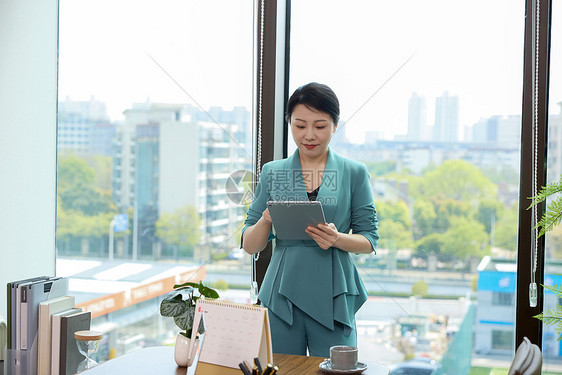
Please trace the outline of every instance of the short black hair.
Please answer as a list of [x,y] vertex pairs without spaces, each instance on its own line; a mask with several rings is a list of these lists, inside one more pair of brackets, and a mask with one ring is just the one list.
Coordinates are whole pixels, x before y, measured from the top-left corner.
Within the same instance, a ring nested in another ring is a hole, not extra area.
[[290,119],[295,107],[299,104],[302,104],[311,109],[326,113],[332,117],[334,124],[338,124],[340,112],[339,101],[336,95],[332,89],[326,85],[315,82],[311,82],[297,88],[288,101],[285,115],[287,123],[290,123]]

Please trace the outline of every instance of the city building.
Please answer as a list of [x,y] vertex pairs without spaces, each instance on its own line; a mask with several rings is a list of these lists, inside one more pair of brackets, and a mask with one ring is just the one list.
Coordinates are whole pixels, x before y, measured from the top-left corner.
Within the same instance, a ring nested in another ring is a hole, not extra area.
[[64,101],[59,102],[58,122],[57,133],[57,149],[60,154],[71,154],[79,156],[90,156],[95,155],[112,156],[113,148],[112,144],[115,133],[115,125],[110,122],[107,113],[105,103],[99,101],[92,98],[88,101],[73,101],[68,98]]
[[435,122],[433,128],[433,141],[457,142],[459,139],[458,131],[459,123],[459,100],[457,96],[450,96],[447,91],[441,96],[436,98],[435,105]]
[[427,110],[425,97],[421,96],[414,92],[409,100],[408,107],[408,131],[407,136],[408,140],[430,140],[430,131],[427,122]]
[[377,140],[361,144],[339,144],[336,150],[345,156],[362,161],[392,160],[396,161],[396,172],[406,171],[420,176],[428,166],[438,166],[446,160],[458,159],[467,161],[482,169],[489,168],[499,171],[503,168],[509,168],[516,172],[519,168],[520,158],[518,144],[512,145],[502,143],[493,145],[481,143],[422,141]]
[[133,218],[132,254],[160,256],[162,242],[155,238],[155,223],[163,213],[172,214],[183,208],[190,206],[196,208],[200,221],[201,245],[229,249],[235,244],[230,235],[240,230],[244,215],[244,207],[230,199],[226,190],[227,179],[235,172],[252,168],[245,144],[247,123],[250,115],[246,110],[244,119],[242,108],[226,111],[216,107],[206,113],[190,105],[158,104],[149,102],[137,104],[125,111],[125,121],[117,130],[114,146],[113,199],[122,212],[134,209]]
[[548,167],[547,177],[548,181],[557,181],[562,175],[562,102],[558,102],[560,109],[559,114],[551,114],[549,117],[548,142],[548,151],[547,155],[548,159],[547,163]]
[[510,116],[492,116],[481,120],[473,125],[472,134],[472,141],[476,143],[498,144],[514,146],[518,147],[520,142],[521,116],[519,115],[512,115]]
[[[474,336],[474,351],[478,354],[512,355],[514,348],[515,301],[516,281],[516,264],[513,260],[495,259],[487,256],[482,259],[478,267],[478,302],[476,313]],[[543,325],[544,332],[542,350],[543,356],[553,358],[562,357],[562,346],[554,327],[549,325]],[[556,265],[550,264],[546,266],[544,281],[547,286],[560,285],[562,281],[560,264]],[[545,290],[544,299],[544,310],[554,308],[559,301],[555,294]]]

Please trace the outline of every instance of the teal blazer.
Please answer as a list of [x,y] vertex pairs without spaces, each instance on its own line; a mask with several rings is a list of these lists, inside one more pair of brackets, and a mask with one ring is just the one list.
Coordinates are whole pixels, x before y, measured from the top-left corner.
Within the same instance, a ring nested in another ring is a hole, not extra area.
[[[266,307],[290,325],[293,321],[293,304],[330,330],[334,330],[334,321],[340,322],[352,329],[355,325],[355,314],[367,299],[367,292],[349,252],[332,247],[324,251],[312,240],[276,240],[275,249],[259,293],[259,298]],[[339,232],[361,234],[369,240],[375,251],[378,239],[378,224],[368,172],[364,164],[343,157],[330,150],[317,198],[322,203],[326,221],[335,224]],[[311,174],[301,170],[298,148],[294,154],[286,159],[269,162],[263,166],[253,201],[249,208],[242,233],[259,220],[267,205],[267,201],[308,200],[304,181]],[[274,234],[270,233],[269,240],[275,238]]]

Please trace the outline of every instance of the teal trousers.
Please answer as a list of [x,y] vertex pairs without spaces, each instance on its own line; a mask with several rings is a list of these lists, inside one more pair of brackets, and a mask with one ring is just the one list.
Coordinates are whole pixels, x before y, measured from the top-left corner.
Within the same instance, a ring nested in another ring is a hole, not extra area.
[[307,349],[310,356],[330,358],[330,347],[336,345],[357,346],[357,334],[354,320],[354,327],[351,329],[339,322],[335,322],[334,330],[330,330],[312,318],[293,304],[293,324],[289,325],[269,310],[269,316],[273,349],[274,353],[297,355],[307,355]]

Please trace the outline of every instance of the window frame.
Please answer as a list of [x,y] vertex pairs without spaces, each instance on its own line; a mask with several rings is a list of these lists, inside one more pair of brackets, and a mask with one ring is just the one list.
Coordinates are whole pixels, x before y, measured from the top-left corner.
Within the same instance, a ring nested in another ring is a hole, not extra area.
[[[535,308],[529,307],[529,282],[531,275],[530,263],[532,220],[528,197],[532,196],[532,171],[531,167],[533,148],[532,139],[533,123],[533,27],[532,10],[539,0],[525,0],[524,64],[522,102],[520,186],[518,243],[517,254],[516,315],[515,349],[522,341],[525,336],[540,347],[542,346],[542,322],[534,318],[543,308],[544,258],[544,236],[539,239],[536,280],[538,288],[538,302]],[[290,18],[291,0],[285,0],[284,9],[278,6],[284,0],[258,1],[257,8],[259,13],[265,2],[265,25],[263,79],[263,102],[264,113],[262,119],[261,163],[255,166],[259,171],[264,163],[273,159],[275,146],[281,142],[283,146],[283,157],[287,157],[288,131],[286,125],[281,133],[278,127],[285,124],[282,114],[271,109],[279,105],[279,96],[276,87],[283,86],[283,106],[288,97],[290,38]],[[537,186],[545,186],[547,165],[546,166],[548,114],[550,31],[552,0],[541,2],[540,19],[548,21],[540,23],[539,38],[539,72],[538,83],[539,89],[538,128],[539,133],[537,162],[540,167],[537,171]],[[269,243],[257,263],[258,282],[260,287],[271,257],[271,243]],[[274,76],[276,64],[284,64],[285,74],[280,77]],[[256,64],[256,88],[260,85],[259,55]],[[277,27],[277,38],[273,33],[280,19],[285,21],[284,29]],[[545,212],[542,203],[538,208],[539,213]],[[259,17],[256,38],[259,42]],[[256,146],[256,159],[259,151]],[[279,41],[284,40],[284,47]],[[280,133],[283,139],[278,139]]]

